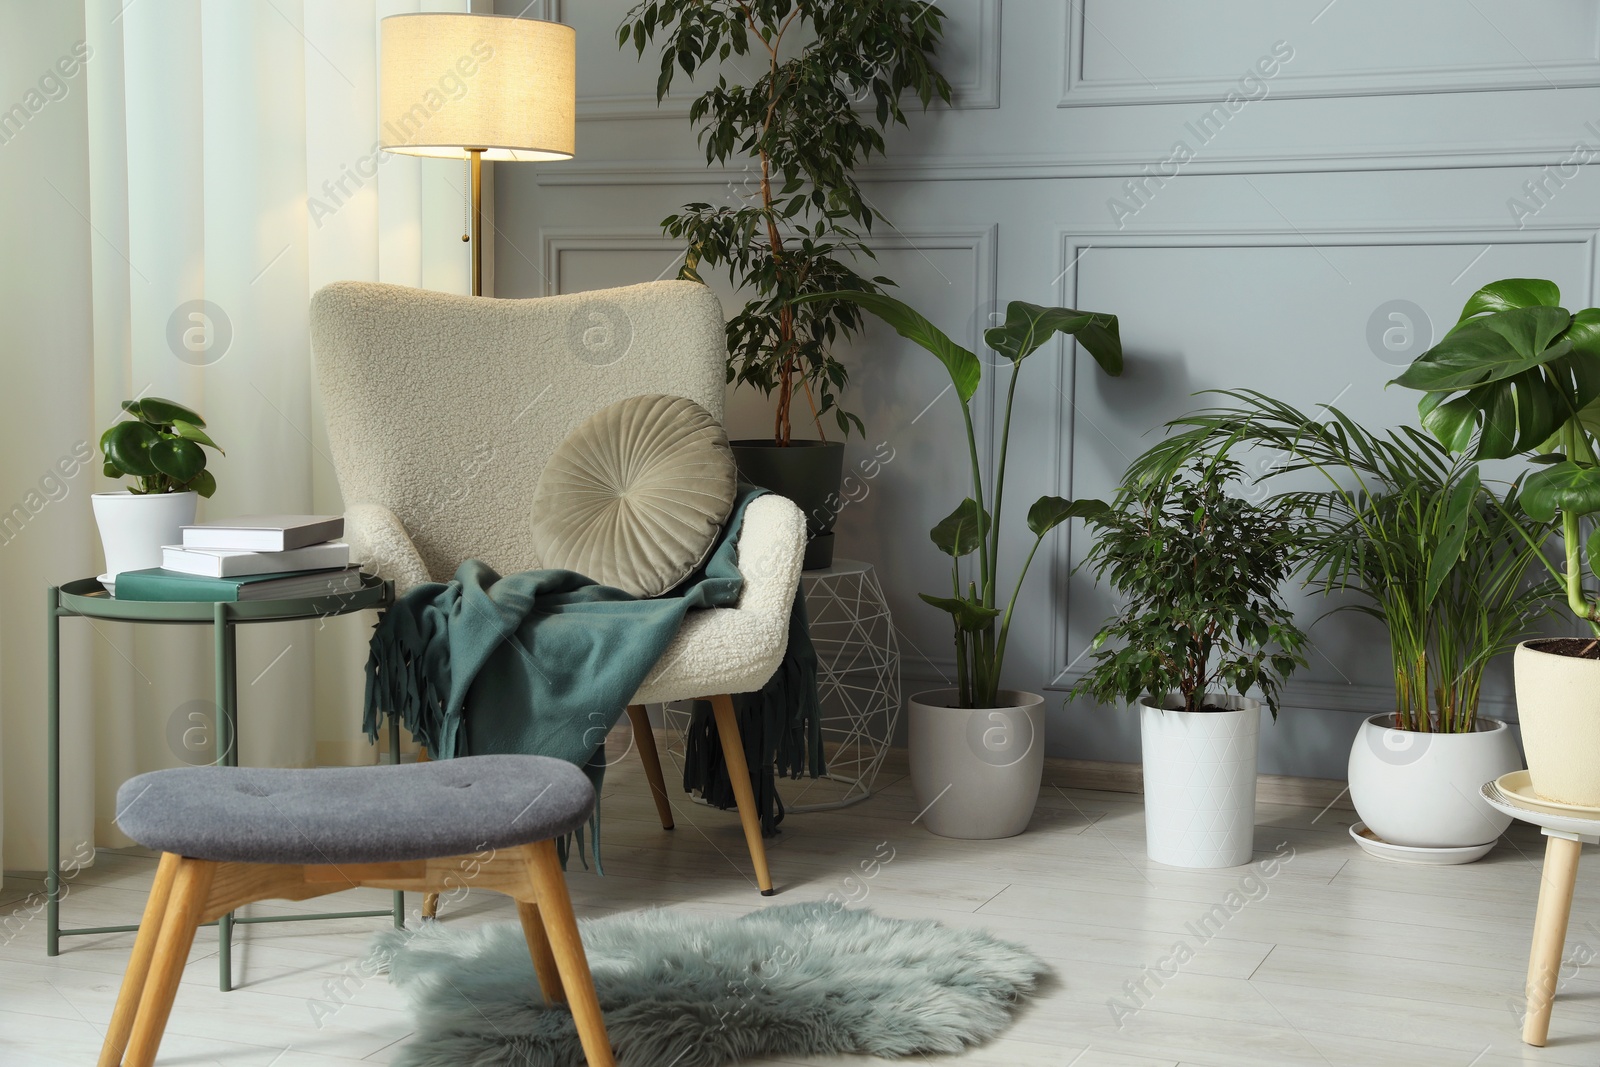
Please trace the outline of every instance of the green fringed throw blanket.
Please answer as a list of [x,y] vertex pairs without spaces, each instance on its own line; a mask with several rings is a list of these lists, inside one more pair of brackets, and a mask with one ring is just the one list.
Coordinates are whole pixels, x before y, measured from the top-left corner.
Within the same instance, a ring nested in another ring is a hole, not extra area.
[[[375,742],[383,716],[397,717],[434,758],[503,753],[544,755],[565,759],[583,768],[599,793],[604,771],[603,741],[692,609],[735,606],[745,581],[736,566],[736,545],[747,505],[764,491],[744,488],[719,541],[703,566],[671,593],[642,600],[568,570],[536,570],[502,577],[481,561],[465,560],[449,583],[426,583],[411,589],[380,617],[372,638],[366,672],[364,729]],[[802,595],[797,592],[784,661],[761,691],[733,696],[765,835],[774,834],[784,812],[774,778],[823,774],[815,654],[809,638]],[[709,706],[697,702],[686,746],[684,786],[718,807],[731,808],[735,802]],[[590,836],[598,856],[598,808]]]

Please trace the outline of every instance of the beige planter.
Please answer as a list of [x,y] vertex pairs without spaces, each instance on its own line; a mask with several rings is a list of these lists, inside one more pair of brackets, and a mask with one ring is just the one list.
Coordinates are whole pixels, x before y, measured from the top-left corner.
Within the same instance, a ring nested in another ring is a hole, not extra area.
[[955,690],[937,690],[914,695],[907,700],[909,759],[914,793],[921,813],[917,821],[938,836],[968,839],[996,839],[1019,835],[1030,821],[1040,789],[1044,759],[1045,717],[1043,696],[1002,689],[998,695],[1003,707],[962,710]]
[[1538,640],[1521,643],[1515,651],[1515,685],[1524,752],[1534,792],[1550,800],[1584,807],[1600,807],[1600,661],[1556,654],[1540,650],[1549,640]]

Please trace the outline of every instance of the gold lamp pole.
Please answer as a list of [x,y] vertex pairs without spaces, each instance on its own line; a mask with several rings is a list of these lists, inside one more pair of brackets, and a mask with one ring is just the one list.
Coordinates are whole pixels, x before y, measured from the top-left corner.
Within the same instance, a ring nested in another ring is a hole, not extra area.
[[482,296],[481,174],[483,161],[548,161],[572,159],[575,148],[575,31],[566,25],[532,19],[460,13],[423,13],[388,16],[380,25],[380,147],[388,152],[470,161],[470,206],[471,282],[473,295]]

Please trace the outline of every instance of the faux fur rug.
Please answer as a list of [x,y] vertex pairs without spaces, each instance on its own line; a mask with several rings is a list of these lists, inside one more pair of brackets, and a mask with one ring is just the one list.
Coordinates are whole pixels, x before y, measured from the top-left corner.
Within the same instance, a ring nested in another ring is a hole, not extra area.
[[[821,902],[770,907],[736,919],[713,919],[654,909],[581,922],[582,935],[619,1067],[717,1067],[760,1056],[860,1053],[894,1057],[959,1051],[999,1034],[1048,968],[1031,952],[978,931],[956,930],[931,921],[902,921]],[[520,928],[514,923],[462,931],[440,926],[382,934],[374,951],[416,1012],[418,1031],[394,1062],[399,1067],[578,1067],[584,1063],[571,1016],[564,1007],[545,1007]]]

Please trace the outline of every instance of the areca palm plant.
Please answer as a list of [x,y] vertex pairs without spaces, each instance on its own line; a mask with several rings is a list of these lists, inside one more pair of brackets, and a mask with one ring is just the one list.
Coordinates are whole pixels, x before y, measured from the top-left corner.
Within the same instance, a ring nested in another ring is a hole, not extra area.
[[1519,506],[1520,484],[1507,485],[1502,495],[1482,483],[1475,463],[1454,457],[1434,438],[1410,426],[1375,434],[1332,406],[1313,416],[1253,390],[1222,391],[1233,404],[1192,413],[1169,424],[1178,431],[1135,462],[1129,477],[1143,481],[1167,476],[1195,455],[1253,446],[1278,453],[1261,482],[1309,471],[1321,476],[1319,488],[1284,490],[1277,499],[1303,517],[1308,551],[1301,573],[1309,585],[1326,593],[1349,591],[1359,599],[1347,607],[1383,622],[1388,634],[1396,691],[1395,728],[1415,731],[1465,733],[1475,728],[1484,672],[1492,657],[1511,648],[1550,610],[1550,584],[1534,585],[1527,575],[1552,527],[1526,517]]

